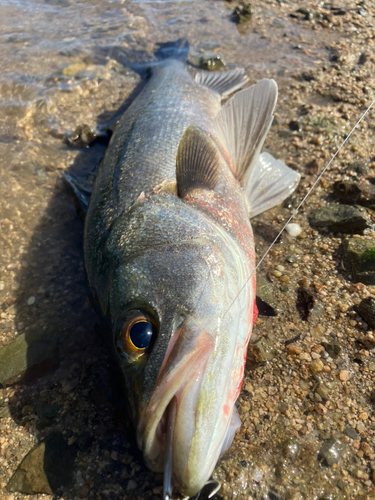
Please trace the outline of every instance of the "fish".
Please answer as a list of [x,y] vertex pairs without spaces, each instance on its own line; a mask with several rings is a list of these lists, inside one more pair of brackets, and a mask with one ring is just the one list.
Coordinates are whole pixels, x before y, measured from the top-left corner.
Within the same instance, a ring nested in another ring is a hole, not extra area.
[[[265,79],[240,91],[249,82],[243,68],[216,73],[198,72],[193,79],[183,60],[172,57],[154,65],[152,75],[118,123],[99,168],[89,201],[85,199],[84,254],[87,277],[96,310],[107,326],[107,331],[124,378],[130,416],[135,426],[137,441],[146,465],[154,472],[164,472],[164,500],[172,497],[173,489],[188,497],[197,495],[209,480],[219,458],[230,446],[240,423],[235,404],[242,385],[248,343],[257,313],[254,239],[249,219],[279,204],[292,193],[299,183],[300,175],[266,152],[260,153],[272,121],[277,98],[277,85],[273,80]],[[71,182],[73,189],[78,192],[77,183]]]

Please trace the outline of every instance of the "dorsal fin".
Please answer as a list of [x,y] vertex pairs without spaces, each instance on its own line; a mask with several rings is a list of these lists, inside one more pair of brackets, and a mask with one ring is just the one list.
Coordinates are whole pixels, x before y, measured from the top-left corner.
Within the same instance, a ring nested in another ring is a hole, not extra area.
[[277,98],[277,84],[272,80],[264,79],[251,87],[235,94],[221,109],[215,121],[215,128],[220,140],[225,147],[229,155],[235,175],[244,186],[254,163],[259,154],[273,119],[273,113]]
[[181,198],[185,197],[190,190],[201,188],[213,190],[216,186],[219,174],[219,168],[220,154],[213,140],[206,134],[194,126],[190,125],[186,129],[182,136],[178,147],[176,159],[176,174],[178,193]]
[[206,71],[207,72],[198,72],[195,76],[195,81],[200,84],[220,94],[223,99],[243,86],[248,81],[248,77],[244,74],[244,68],[239,69],[214,73]]

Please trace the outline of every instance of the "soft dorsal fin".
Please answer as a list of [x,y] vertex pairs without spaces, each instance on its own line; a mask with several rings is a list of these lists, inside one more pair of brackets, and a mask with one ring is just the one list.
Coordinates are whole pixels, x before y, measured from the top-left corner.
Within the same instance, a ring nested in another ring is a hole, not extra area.
[[195,81],[200,84],[220,94],[223,99],[243,86],[248,81],[248,77],[244,74],[244,68],[239,69],[214,73],[206,71],[207,72],[200,72],[195,75]]
[[221,109],[215,122],[216,133],[228,152],[234,173],[244,187],[254,163],[259,154],[273,119],[273,113],[277,98],[277,86],[274,80],[263,79],[251,87],[235,94]]
[[176,159],[176,174],[178,193],[181,198],[185,197],[190,190],[200,188],[213,190],[216,186],[219,174],[219,168],[220,154],[213,140],[206,134],[194,126],[190,125],[186,129],[182,136],[178,147]]

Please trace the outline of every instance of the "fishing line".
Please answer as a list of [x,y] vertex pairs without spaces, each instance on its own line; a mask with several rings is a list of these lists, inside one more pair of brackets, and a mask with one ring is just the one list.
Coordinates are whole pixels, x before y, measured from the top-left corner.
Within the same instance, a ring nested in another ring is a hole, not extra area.
[[235,297],[226,311],[223,317],[225,317],[248,283],[271,250],[287,226],[293,219],[303,204],[310,195],[326,171],[332,163],[337,156],[340,151],[346,144],[356,129],[362,121],[366,116],[374,104],[375,102],[375,98],[354,126],[351,131],[336,151],[328,163],[317,178],[312,186],[289,218],[280,231],[269,247],[256,266]]

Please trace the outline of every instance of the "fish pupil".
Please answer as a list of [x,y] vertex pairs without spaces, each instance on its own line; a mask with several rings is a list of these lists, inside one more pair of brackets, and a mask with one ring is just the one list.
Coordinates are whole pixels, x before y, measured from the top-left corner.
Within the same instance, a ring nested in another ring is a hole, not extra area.
[[131,328],[129,333],[130,339],[136,348],[140,349],[144,349],[148,347],[151,343],[154,331],[152,324],[144,321],[141,321],[134,324]]

